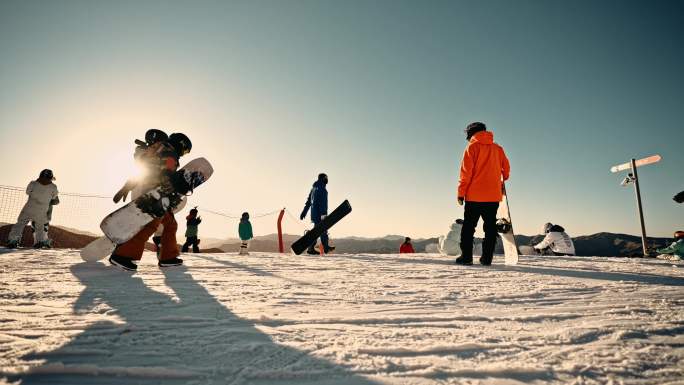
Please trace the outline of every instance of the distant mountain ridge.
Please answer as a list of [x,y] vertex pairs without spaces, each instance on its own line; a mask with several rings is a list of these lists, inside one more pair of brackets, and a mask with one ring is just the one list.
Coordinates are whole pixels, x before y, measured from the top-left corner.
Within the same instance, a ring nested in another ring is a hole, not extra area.
[[[642,254],[640,236],[602,232],[590,235],[580,236],[573,238],[578,256],[637,256]],[[404,237],[399,235],[388,235],[380,238],[348,237],[333,239],[331,243],[335,246],[338,253],[347,253],[388,254],[397,253]],[[58,226],[50,226],[50,237],[53,241],[53,248],[82,248],[97,237],[93,234],[75,229]],[[279,252],[279,247],[276,233],[262,236],[258,236],[250,241],[250,250],[260,252]],[[223,240],[211,239],[212,244],[201,248],[202,252],[238,252],[240,247],[240,241],[236,239],[229,239]],[[425,252],[427,246],[438,243],[438,237],[423,239],[414,239],[412,243],[416,252],[421,253]],[[523,235],[516,235],[518,246],[531,246],[539,242],[543,239],[542,235],[529,236]],[[648,238],[649,248],[661,248],[670,244],[671,238]],[[291,244],[301,235],[284,234],[284,250],[289,253]],[[32,236],[30,227],[25,227],[23,235],[23,246],[32,247]],[[0,227],[0,245],[6,244],[7,237],[11,226],[6,224]],[[497,245],[496,253],[504,253],[500,241]],[[149,243],[145,246],[149,250],[153,250],[153,245]]]

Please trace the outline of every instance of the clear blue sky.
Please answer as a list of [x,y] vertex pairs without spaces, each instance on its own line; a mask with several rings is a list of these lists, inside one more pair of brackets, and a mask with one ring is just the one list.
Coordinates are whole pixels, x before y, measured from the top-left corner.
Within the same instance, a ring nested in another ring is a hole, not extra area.
[[[609,166],[656,153],[663,155],[662,163],[641,169],[647,225],[650,234],[664,236],[684,227],[684,208],[670,198],[683,189],[684,89],[684,1],[208,1],[186,2],[158,1],[4,1],[0,2],[0,159],[3,168],[0,184],[24,186],[43,167],[55,168],[61,190],[113,194],[130,172],[132,144],[149,126],[188,133],[195,145],[192,156],[207,156],[216,167],[216,174],[191,203],[229,212],[261,212],[284,206],[298,213],[317,172],[329,173],[331,203],[349,198],[356,211],[336,228],[333,236],[403,234],[415,237],[441,234],[462,211],[455,203],[458,166],[465,144],[462,130],[469,121],[485,121],[513,163],[509,190],[517,233],[535,234],[546,221],[563,224],[574,236],[602,231],[639,233],[633,190],[618,186],[622,177],[609,173]],[[229,229],[207,228],[209,235],[235,235],[231,223]]]

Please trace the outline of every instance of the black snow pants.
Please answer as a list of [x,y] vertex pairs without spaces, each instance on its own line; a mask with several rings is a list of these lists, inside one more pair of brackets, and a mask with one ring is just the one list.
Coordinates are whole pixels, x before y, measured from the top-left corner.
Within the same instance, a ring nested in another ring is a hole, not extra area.
[[186,241],[182,247],[182,252],[188,252],[189,250],[189,246],[192,245],[193,253],[199,253],[199,241],[197,236],[191,236],[193,237],[188,237],[187,236]]
[[467,259],[472,259],[472,255],[474,235],[480,217],[483,217],[485,237],[483,243],[482,260],[491,262],[496,244],[497,240],[496,216],[499,205],[499,202],[478,202],[466,201],[465,205],[463,226],[461,232],[460,244],[462,255]]

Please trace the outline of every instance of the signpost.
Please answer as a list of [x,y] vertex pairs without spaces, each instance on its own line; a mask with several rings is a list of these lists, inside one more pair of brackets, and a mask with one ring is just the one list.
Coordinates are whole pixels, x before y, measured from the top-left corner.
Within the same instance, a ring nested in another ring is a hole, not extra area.
[[659,162],[663,158],[659,155],[654,155],[649,157],[637,160],[632,158],[629,162],[614,166],[611,168],[611,172],[615,173],[626,170],[630,170],[631,171],[621,184],[621,185],[626,186],[633,182],[635,187],[635,192],[642,235],[642,245],[644,256],[649,256],[645,224],[644,220],[638,174],[637,169],[638,167]]

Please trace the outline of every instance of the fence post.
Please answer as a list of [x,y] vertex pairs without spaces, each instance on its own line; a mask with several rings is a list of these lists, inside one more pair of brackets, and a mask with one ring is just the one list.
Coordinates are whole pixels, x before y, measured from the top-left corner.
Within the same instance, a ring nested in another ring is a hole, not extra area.
[[285,212],[285,208],[283,208],[280,212],[277,222],[278,235],[279,247],[279,251],[280,253],[284,253],[283,235],[282,230],[282,220]]

